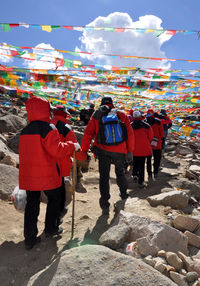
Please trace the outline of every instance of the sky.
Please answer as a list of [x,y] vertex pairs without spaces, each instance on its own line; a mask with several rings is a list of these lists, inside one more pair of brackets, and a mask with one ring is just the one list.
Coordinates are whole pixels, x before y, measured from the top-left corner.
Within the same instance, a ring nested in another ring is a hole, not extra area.
[[[49,25],[84,26],[89,25],[95,27],[101,26],[110,27],[133,27],[150,29],[189,30],[200,30],[199,25],[200,0],[124,0],[77,0],[73,1],[61,0],[11,0],[9,1],[1,1],[1,23],[18,23],[22,22],[28,24]],[[53,49],[58,49],[68,51],[77,51],[90,52],[94,54],[100,54],[100,57],[88,57],[82,56],[82,58],[73,57],[74,60],[80,60],[84,63],[91,64],[97,63],[106,65],[123,66],[162,68],[187,69],[191,69],[200,70],[199,63],[189,63],[181,61],[171,62],[166,62],[139,60],[133,60],[102,56],[102,54],[111,54],[152,57],[163,57],[175,59],[200,60],[200,40],[196,34],[187,35],[181,34],[177,34],[173,36],[167,36],[155,37],[152,33],[146,34],[139,34],[134,31],[122,33],[117,33],[101,31],[72,31],[65,29],[54,30],[49,33],[36,28],[13,28],[8,32],[3,32],[0,27],[0,43],[5,43],[11,45],[48,48],[52,49],[51,55],[61,56],[65,59],[69,58],[68,54],[60,54]],[[31,68],[54,68],[51,64],[38,62],[27,61],[20,59],[7,58],[0,56],[0,64],[11,66],[17,66]]]

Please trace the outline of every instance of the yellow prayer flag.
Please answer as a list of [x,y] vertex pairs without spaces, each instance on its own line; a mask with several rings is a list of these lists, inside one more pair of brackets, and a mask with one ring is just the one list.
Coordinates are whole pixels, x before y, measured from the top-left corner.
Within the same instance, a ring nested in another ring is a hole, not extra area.
[[51,26],[49,25],[41,25],[42,29],[43,30],[49,32],[53,31],[52,30]]
[[145,33],[150,33],[155,31],[155,29],[147,29],[146,28]]

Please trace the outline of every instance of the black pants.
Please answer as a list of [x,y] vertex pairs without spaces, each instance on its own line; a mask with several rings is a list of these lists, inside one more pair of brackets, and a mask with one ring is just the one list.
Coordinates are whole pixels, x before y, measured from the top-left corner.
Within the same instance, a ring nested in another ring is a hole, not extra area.
[[100,177],[99,182],[100,194],[100,198],[99,202],[102,209],[104,208],[108,208],[110,205],[109,201],[110,197],[110,184],[109,186],[110,172],[112,162],[115,166],[115,171],[117,184],[120,190],[120,193],[121,197],[125,196],[127,192],[128,184],[127,179],[126,181],[124,166],[125,158],[125,154],[120,153],[108,152],[105,151],[98,148],[97,155],[99,162],[99,169]]
[[[161,160],[161,154],[162,150],[158,149],[157,150],[153,150],[153,156],[154,160],[153,165],[153,172],[154,174],[158,174],[159,169]],[[149,175],[152,175],[152,156],[147,156],[147,171]]]
[[133,176],[137,176],[138,178],[138,183],[141,184],[144,182],[144,176],[145,162],[145,158],[147,157],[141,156],[133,156],[133,173],[132,171]]
[[62,185],[60,189],[60,212],[61,214],[64,209],[65,207],[66,197],[66,193],[65,188],[64,177],[62,180]]
[[[25,241],[26,243],[30,243],[34,241],[37,236],[38,233],[37,222],[40,210],[40,191],[27,191],[27,202],[25,210],[24,219],[24,233]],[[52,232],[56,229],[57,229],[57,221],[59,216],[60,204],[60,188],[44,191],[48,198],[47,209],[46,207],[45,226],[45,232],[51,233]]]

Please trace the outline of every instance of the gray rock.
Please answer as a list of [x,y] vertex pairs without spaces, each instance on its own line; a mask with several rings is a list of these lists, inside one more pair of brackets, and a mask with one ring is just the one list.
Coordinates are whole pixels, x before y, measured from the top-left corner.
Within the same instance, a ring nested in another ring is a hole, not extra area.
[[172,180],[168,182],[171,186],[182,190],[190,190],[186,193],[190,196],[193,196],[198,199],[200,199],[200,188],[199,184],[195,183],[192,182],[186,179],[182,178],[183,179],[176,180]]
[[192,271],[194,272],[189,272],[186,274],[186,278],[187,282],[193,282],[197,280],[198,279],[198,275],[197,272]]
[[107,231],[102,234],[99,240],[99,243],[105,246],[107,246],[113,249],[117,249],[119,248],[128,240],[131,229],[130,227],[125,224],[121,224],[112,227],[112,232]]
[[200,248],[200,237],[196,235],[195,234],[188,231],[185,231],[184,233],[188,238],[188,244],[197,248]]
[[128,212],[133,213],[136,215],[143,216],[144,212],[146,217],[159,221],[166,224],[169,224],[169,222],[167,218],[164,214],[164,211],[165,207],[161,205],[158,206],[154,208],[151,207],[147,200],[141,199],[136,197],[132,198],[129,197],[125,202],[121,200],[120,200],[115,203],[115,212],[118,213],[123,209],[124,211]]
[[[114,224],[118,226],[113,229],[112,227],[106,231],[107,238],[114,236],[114,231],[116,237],[118,236],[116,232],[120,224],[125,224],[131,228],[129,235],[129,241],[127,242],[137,241],[138,246],[138,250],[142,252],[144,256],[151,255],[156,252],[156,253],[160,250],[171,251],[176,253],[180,251],[186,254],[188,253],[187,244],[187,237],[181,232],[169,226],[142,216],[138,216],[128,212],[120,211],[119,215],[115,218]],[[107,246],[112,247],[112,244],[107,243]],[[121,237],[121,241],[123,240]]]
[[0,133],[7,132],[16,132],[20,130],[26,126],[27,124],[26,120],[18,116],[12,114],[8,114],[0,118]]
[[157,261],[154,267],[155,269],[162,273],[165,271],[166,267],[166,265],[162,263],[158,262]]
[[18,133],[16,134],[10,138],[8,140],[8,147],[17,154],[19,153],[18,149],[19,145],[19,139],[20,133]]
[[144,258],[143,259],[144,262],[153,267],[154,267],[156,263],[157,262],[153,260],[152,256],[148,255],[150,256],[147,256]]
[[171,278],[177,285],[182,286],[188,286],[188,284],[186,280],[186,277],[176,272],[170,271],[170,276]]
[[18,184],[18,169],[14,167],[2,164],[0,164],[0,199],[5,200],[9,200],[12,193],[14,189]]
[[168,193],[163,193],[156,195],[148,197],[147,196],[147,201],[149,202],[152,207],[154,207],[158,205],[171,206],[172,208],[183,209],[188,205],[189,197],[183,192],[182,192],[175,190],[176,191],[166,192]]
[[37,285],[60,286],[89,286],[87,285],[97,286],[101,285],[106,286],[114,286],[118,285],[123,286],[142,286],[146,285],[151,286],[159,285],[166,286],[176,286],[176,284],[168,278],[161,274],[153,268],[146,264],[142,261],[126,255],[118,253],[103,246],[95,245],[87,245],[64,251],[61,256],[60,256],[53,261],[50,266],[31,277],[29,281],[26,285],[29,286]]
[[173,224],[173,226],[178,229],[183,231],[188,230],[192,232],[193,232],[197,229],[200,224],[200,220],[197,219],[190,216],[180,215],[179,215],[174,219]]
[[190,148],[186,147],[183,146],[183,145],[179,147],[176,149],[177,154],[179,154],[183,156],[187,155],[193,152],[192,151]]
[[166,255],[167,262],[177,270],[181,270],[183,266],[183,262],[182,261],[178,256],[176,253],[171,252],[167,252]]
[[193,172],[197,175],[199,176],[200,174],[200,166],[196,165],[192,165],[189,167],[189,171]]
[[178,254],[179,258],[183,261],[184,265],[185,266],[187,271],[190,272],[190,271],[193,272],[193,271],[197,272],[199,277],[200,277],[200,259],[196,258],[191,258],[187,256],[180,252],[178,252]]

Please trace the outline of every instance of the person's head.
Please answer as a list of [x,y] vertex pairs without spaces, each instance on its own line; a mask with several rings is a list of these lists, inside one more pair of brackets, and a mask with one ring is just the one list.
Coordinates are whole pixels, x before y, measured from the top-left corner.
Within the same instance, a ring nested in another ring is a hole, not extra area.
[[167,114],[165,109],[161,109],[160,112],[160,114],[164,115],[168,115]]
[[90,109],[94,109],[95,105],[96,104],[91,103],[89,107]]
[[141,113],[140,112],[136,110],[137,111],[134,111],[132,115],[133,117],[133,119],[138,119],[142,117]]
[[111,97],[103,97],[101,101],[101,105],[100,103],[101,106],[106,105],[110,107],[110,108],[114,108],[113,101]]
[[154,116],[154,112],[153,109],[148,109],[147,112],[146,117],[149,117]]
[[64,117],[65,118],[70,115],[70,114],[65,107],[66,106],[61,105],[57,105],[54,109],[53,107],[53,113],[54,115],[58,115]]
[[50,105],[49,101],[43,98],[35,96],[34,96],[29,99],[25,102],[28,118],[29,122],[38,120],[45,121],[49,121],[50,119]]

